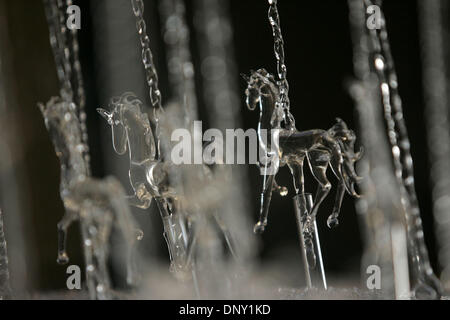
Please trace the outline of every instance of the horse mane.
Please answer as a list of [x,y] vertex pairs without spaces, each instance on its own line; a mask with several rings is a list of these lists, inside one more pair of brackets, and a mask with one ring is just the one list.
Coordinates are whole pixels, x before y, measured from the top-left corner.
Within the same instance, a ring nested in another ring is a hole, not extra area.
[[[262,68],[261,68],[256,71],[251,70],[250,79],[250,83],[252,83],[252,81],[259,80],[263,82],[263,83],[272,87],[272,89],[276,89],[278,91],[278,85],[276,80],[273,74],[269,73],[266,69]],[[279,92],[274,93],[276,94]]]
[[356,153],[354,145],[356,138],[355,134],[353,130],[349,129],[344,121],[338,118],[336,120],[337,122],[329,131],[336,140],[341,150],[342,156],[346,165],[342,165],[342,169],[344,170],[346,175],[350,177],[350,179],[355,183],[362,179],[356,174],[354,167],[354,163],[360,159],[362,155],[362,149]]
[[114,111],[119,113],[123,111],[123,108],[127,108],[127,110],[132,110],[139,118],[141,121],[145,122],[151,118],[149,114],[145,111],[144,107],[144,103],[132,92],[125,92],[120,96],[116,96],[110,99],[110,111]]

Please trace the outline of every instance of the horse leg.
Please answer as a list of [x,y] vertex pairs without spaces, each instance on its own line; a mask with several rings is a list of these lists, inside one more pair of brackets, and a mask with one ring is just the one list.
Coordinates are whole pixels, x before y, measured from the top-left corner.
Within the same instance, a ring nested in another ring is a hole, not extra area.
[[254,229],[254,233],[262,233],[267,225],[267,220],[270,203],[272,194],[274,175],[264,176],[263,190],[261,194],[261,205],[260,210],[259,221],[255,224]]
[[345,183],[340,181],[338,187],[334,205],[332,214],[328,217],[327,222],[327,224],[329,228],[333,228],[339,225],[339,221],[338,219],[341,207],[341,206],[345,192]]
[[291,174],[293,178],[293,182],[296,193],[296,195],[300,195],[300,204],[302,212],[306,212],[306,200],[304,192],[305,192],[304,187],[304,177],[303,168],[304,160],[304,156],[303,156],[295,163],[289,163],[288,161],[288,166],[291,172]]
[[[288,193],[288,189],[284,186],[279,186],[275,178],[274,178],[273,182],[273,186],[272,191],[276,191],[277,192],[283,197],[287,195]],[[261,172],[263,168],[261,166],[258,162],[257,165]]]
[[342,174],[341,168],[341,164],[338,157],[337,159],[334,155],[331,160],[331,167],[333,172],[339,181],[339,183],[337,191],[334,205],[332,214],[327,218],[327,224],[329,228],[333,228],[339,225],[339,221],[338,219],[342,203],[346,188],[344,178]]
[[66,264],[69,262],[69,258],[66,249],[67,230],[78,214],[74,211],[66,209],[66,211],[63,217],[57,225],[58,235],[58,251],[57,264]]
[[319,157],[322,156],[322,159],[315,159],[313,153],[308,156],[309,164],[312,174],[319,184],[314,201],[314,203],[310,213],[311,221],[315,220],[319,208],[321,204],[331,190],[331,184],[328,180],[326,175],[326,171],[328,166],[329,161],[329,157],[323,157],[324,153],[320,153]]

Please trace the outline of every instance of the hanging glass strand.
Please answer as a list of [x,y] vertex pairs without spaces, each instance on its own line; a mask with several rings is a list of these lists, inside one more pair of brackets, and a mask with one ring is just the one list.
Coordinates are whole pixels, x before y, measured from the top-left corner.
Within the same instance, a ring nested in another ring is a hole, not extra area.
[[371,70],[369,60],[370,55],[369,48],[369,40],[367,36],[365,24],[366,20],[364,3],[358,0],[348,0],[349,14],[349,18],[353,48],[353,65],[355,76],[358,80],[362,81],[366,80],[370,76]]
[[[77,107],[76,111],[82,131],[83,153],[90,176],[90,161],[86,120],[85,106],[86,100],[79,56],[79,46],[77,38],[77,29],[69,30],[66,25],[67,20],[66,15],[67,8],[72,5],[72,0],[44,0],[45,9],[49,28],[50,40],[54,57],[61,89],[61,97],[68,101],[73,101]],[[76,95],[74,95],[74,88],[76,88]]]
[[65,37],[66,31],[66,26],[64,22],[64,18],[60,11],[58,0],[44,0],[45,10],[49,29],[50,43],[52,48],[57,71],[58,78],[60,82],[61,97],[68,101],[72,101],[73,95],[71,80],[71,68],[69,56],[69,51],[66,45]]
[[[237,85],[239,78],[233,48],[233,30],[229,14],[229,1],[217,0],[194,0],[194,18],[196,37],[200,52],[203,99],[206,107],[210,126],[218,129],[225,133],[226,129],[241,127],[240,109],[241,105]],[[240,284],[244,283],[242,270],[250,267],[250,262],[255,252],[255,240],[248,231],[252,229],[247,213],[250,212],[246,185],[248,181],[246,170],[241,166],[226,166],[218,165],[215,180],[221,183],[222,194],[225,195],[218,204],[219,208],[219,215],[223,222],[233,234],[235,241],[240,244],[235,247],[238,264],[243,263],[240,273]],[[226,267],[227,274],[232,269]],[[222,177],[228,177],[221,182]],[[235,294],[242,294],[242,290]]]
[[447,81],[445,57],[446,50],[444,40],[444,14],[445,6],[443,1],[438,0],[419,1],[419,11],[420,15],[423,67],[423,83],[425,95],[426,108],[425,113],[428,132],[428,146],[431,169],[431,175],[433,203],[433,211],[435,219],[436,233],[440,246],[439,253],[439,262],[442,267],[441,280],[447,289],[450,289],[450,147],[449,98],[447,92]]
[[[395,280],[393,258],[393,245],[391,239],[391,227],[396,223],[402,224],[404,211],[400,201],[400,193],[397,180],[393,172],[390,150],[384,133],[384,125],[382,120],[380,94],[378,88],[378,80],[375,74],[371,71],[370,64],[369,40],[366,27],[365,7],[363,2],[359,0],[348,0],[350,25],[353,47],[353,59],[354,71],[356,80],[352,83],[349,89],[354,100],[359,120],[361,136],[365,151],[365,155],[361,160],[360,172],[364,178],[360,186],[364,194],[358,201],[356,207],[360,220],[365,240],[365,249],[362,259],[362,266],[364,280],[367,268],[371,265],[378,265],[383,271],[381,287],[385,297],[393,297],[398,290],[395,285]],[[408,276],[408,269],[406,264],[406,270],[399,270]]]
[[203,97],[208,110],[208,117],[212,126],[225,132],[226,128],[232,128],[239,127],[238,121],[240,112],[240,99],[237,93],[237,89],[235,85],[238,80],[235,78],[237,71],[232,50],[232,44],[233,30],[226,11],[227,2],[218,0],[194,0],[196,8],[194,20],[199,46],[201,58],[201,73],[203,80]]
[[[427,248],[425,244],[421,218],[414,183],[414,179],[413,162],[410,149],[410,144],[402,108],[402,102],[398,90],[398,82],[388,37],[385,18],[381,8],[382,1],[376,1],[376,5],[380,8],[380,30],[374,29],[370,30],[370,34],[373,48],[373,61],[375,70],[379,78],[385,119],[393,158],[395,174],[400,183],[402,196],[402,201],[405,208],[405,215],[408,232],[408,245],[412,261],[412,266],[413,277],[417,283],[416,285],[427,285],[437,292],[435,292],[438,296],[440,290],[429,261]],[[366,8],[375,4],[369,0],[365,0]]]
[[69,94],[72,102],[74,98],[72,78],[72,64],[70,59],[71,57],[71,53],[69,45],[69,29],[67,28],[65,15],[67,7],[65,1],[66,0],[56,0],[56,4],[57,8],[54,7],[55,12],[54,18],[57,19],[59,34],[60,42],[59,46],[59,50],[62,50],[61,55],[63,56],[66,76],[70,82],[70,92]]
[[153,58],[152,52],[150,48],[150,40],[147,34],[146,25],[144,18],[144,4],[142,0],[131,0],[132,7],[136,20],[136,26],[140,40],[142,51],[142,61],[145,69],[146,79],[149,89],[149,95],[151,104],[153,108],[153,120],[155,124],[155,137],[157,148],[156,160],[161,158],[160,127],[160,120],[159,115],[163,110],[162,106],[161,93],[158,86],[158,77]]
[[6,238],[4,233],[3,214],[0,208],[0,300],[8,298],[11,292],[10,290],[9,277],[9,269],[8,264],[7,247]]
[[[74,78],[74,84],[71,86],[76,88],[75,102],[78,108],[77,112],[81,127],[82,135],[82,140],[85,148],[84,152],[84,156],[86,161],[88,165],[88,170],[90,175],[90,160],[88,138],[87,127],[86,123],[87,117],[85,109],[86,109],[86,97],[80,59],[79,55],[79,51],[78,32],[76,28],[70,29],[71,40],[70,44],[71,50],[71,55],[73,59],[72,64],[72,70]],[[67,8],[73,5],[72,0],[66,0]]]
[[[186,19],[186,8],[183,0],[166,0],[159,3],[159,11],[162,22],[162,32],[166,50],[166,56],[168,67],[168,78],[170,86],[172,90],[172,99],[175,103],[171,105],[175,109],[171,110],[165,110],[166,114],[165,121],[162,125],[163,135],[170,137],[172,130],[183,127],[191,131],[194,144],[202,145],[202,133],[198,127],[194,125],[194,121],[198,119],[198,111],[197,98],[195,88],[195,73],[190,50],[190,33]],[[196,203],[197,206],[199,202],[193,199],[197,196],[204,197],[205,193],[194,187],[199,184],[209,184],[205,180],[200,167],[191,167],[180,170],[171,170],[170,175],[170,180],[177,190],[178,194],[182,194],[188,199],[190,204]],[[163,152],[170,152],[171,149],[170,144],[163,143]],[[196,212],[196,219],[204,219],[204,215],[200,215]],[[198,291],[198,285],[194,276],[196,290]],[[214,189],[209,186],[208,190]]]
[[185,120],[186,125],[190,125],[191,121],[198,119],[197,100],[195,89],[194,68],[191,56],[189,44],[190,40],[190,34],[185,15],[186,9],[183,0],[167,0],[161,2],[159,7],[163,22],[163,35],[166,46],[167,59],[169,70],[169,82],[174,91],[175,100],[184,106]]
[[269,6],[268,16],[270,24],[271,25],[274,39],[274,49],[275,55],[277,62],[277,72],[279,79],[280,99],[277,103],[281,106],[284,111],[285,115],[285,121],[288,129],[295,129],[295,120],[290,112],[289,87],[287,76],[287,68],[285,62],[284,40],[282,35],[279,15],[277,7],[277,0],[268,0]]

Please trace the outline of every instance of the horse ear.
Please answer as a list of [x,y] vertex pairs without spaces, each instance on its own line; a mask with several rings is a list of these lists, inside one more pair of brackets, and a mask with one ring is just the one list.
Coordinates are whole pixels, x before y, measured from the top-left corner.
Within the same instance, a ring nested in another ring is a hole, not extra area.
[[106,110],[102,108],[98,108],[96,109],[99,114],[106,120],[111,124],[110,121],[111,123],[112,114]]
[[336,125],[341,129],[339,130],[348,130],[348,127],[346,123],[340,118],[336,118],[336,123],[337,121]]

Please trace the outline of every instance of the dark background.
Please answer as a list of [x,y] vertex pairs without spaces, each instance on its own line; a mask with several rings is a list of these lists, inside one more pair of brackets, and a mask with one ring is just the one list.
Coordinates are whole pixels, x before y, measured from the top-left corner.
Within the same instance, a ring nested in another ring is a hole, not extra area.
[[[59,166],[36,103],[59,93],[49,44],[43,7],[40,1],[19,0],[9,1],[2,0],[8,22],[13,76],[19,108],[16,112],[25,155],[21,160],[28,179],[31,192],[28,232],[29,240],[33,243],[34,287],[38,289],[57,289],[65,283],[65,268],[56,265],[56,224],[64,211],[58,195],[59,179]],[[349,127],[357,129],[354,105],[344,84],[352,75],[352,52],[349,28],[347,2],[343,0],[304,1],[280,0],[279,5],[290,87],[291,111],[296,119],[297,129],[302,130],[316,128],[329,129],[337,116],[344,119]],[[425,232],[425,236],[433,266],[437,271],[429,181],[429,170],[424,123],[421,71],[416,0],[385,1],[384,8],[400,85],[400,93],[403,100],[404,112],[411,140],[417,190]],[[276,69],[271,28],[267,19],[267,2],[260,0],[231,0],[230,14],[234,32],[235,59],[239,72],[248,73],[250,69],[265,68],[274,74]],[[337,277],[351,275],[358,278],[360,257],[363,248],[353,201],[348,195],[344,198],[339,229],[329,230],[326,226],[326,218],[331,213],[335,192],[334,187],[319,211],[318,221],[326,270]],[[98,66],[95,57],[97,47],[91,26],[102,16],[94,15],[92,0],[73,1],[82,8],[82,28],[79,33],[82,65],[88,100],[87,105],[89,137],[94,176],[102,177],[110,173],[105,169],[100,130],[103,124],[94,109],[104,103],[99,96]],[[265,265],[283,259],[292,252],[296,263],[300,263],[297,237],[291,197],[283,198],[273,195],[268,226],[263,236],[258,259]],[[164,50],[159,31],[160,22],[155,11],[155,1],[145,1],[147,22],[152,29],[150,36],[160,78],[163,97],[168,95]],[[249,168],[251,199],[256,222],[261,184],[261,176],[256,168]],[[157,218],[152,220],[156,226],[156,235],[151,238],[157,248],[156,254],[167,261],[166,247],[163,243]],[[81,261],[78,233],[75,226],[71,231],[69,248],[74,261]],[[257,114],[249,111],[241,106],[244,129],[257,127]],[[289,187],[290,195],[294,194],[288,169],[283,168],[278,176],[278,182]],[[314,193],[317,185],[305,165],[307,191]],[[198,57],[195,33],[191,30],[193,53],[197,71]],[[193,8],[192,1],[187,1],[188,18],[191,28]],[[243,103],[245,82],[237,76]],[[205,118],[207,110],[200,98],[201,117]],[[330,180],[335,187],[337,181],[329,174]],[[132,47],[130,53],[140,50]],[[96,4],[106,0],[94,0]],[[201,90],[201,82],[196,85]]]

